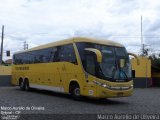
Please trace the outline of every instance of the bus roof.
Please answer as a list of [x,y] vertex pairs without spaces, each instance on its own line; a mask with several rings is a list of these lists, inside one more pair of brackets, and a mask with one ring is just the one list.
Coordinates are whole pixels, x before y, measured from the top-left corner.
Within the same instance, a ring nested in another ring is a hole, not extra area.
[[16,54],[18,53],[22,53],[24,52],[38,50],[51,47],[63,45],[72,43],[81,42],[87,42],[100,44],[119,47],[125,47],[121,44],[113,41],[102,39],[93,38],[83,37],[74,37],[72,38],[71,38],[63,40],[53,42],[43,45],[38,46],[30,49],[18,52],[14,53]]

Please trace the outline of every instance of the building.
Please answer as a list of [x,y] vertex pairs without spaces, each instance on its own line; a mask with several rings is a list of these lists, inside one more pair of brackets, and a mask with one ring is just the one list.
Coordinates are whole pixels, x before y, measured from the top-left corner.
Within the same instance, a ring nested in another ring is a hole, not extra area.
[[138,56],[139,62],[139,66],[137,63],[137,59],[133,58],[132,60],[131,58],[132,69],[135,70],[135,76],[134,83],[134,87],[139,88],[144,88],[151,87],[152,85],[151,70],[151,60],[146,57],[142,56]]
[[6,60],[4,65],[0,65],[0,86],[10,86],[11,84],[11,60],[8,60],[6,63]]
[[158,67],[152,66],[152,86],[156,87],[160,87],[160,67]]

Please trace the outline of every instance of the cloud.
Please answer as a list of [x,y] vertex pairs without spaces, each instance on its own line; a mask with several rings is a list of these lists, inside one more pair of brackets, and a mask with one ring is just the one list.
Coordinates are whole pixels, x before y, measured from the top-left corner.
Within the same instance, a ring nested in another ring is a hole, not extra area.
[[151,44],[153,48],[158,49],[159,39],[159,24],[160,4],[160,0],[154,0],[154,2],[149,0],[13,0],[1,0],[0,8],[0,23],[5,25],[5,49],[9,49],[13,51],[19,50],[23,50],[23,43],[25,40],[29,42],[29,47],[33,47],[39,45],[51,42],[57,40],[77,36],[81,36],[103,38],[108,39],[119,42],[125,45],[127,49],[137,53],[140,51],[140,47],[141,39],[140,34],[141,30],[140,26],[141,23],[140,18],[143,14],[143,35],[144,43]]

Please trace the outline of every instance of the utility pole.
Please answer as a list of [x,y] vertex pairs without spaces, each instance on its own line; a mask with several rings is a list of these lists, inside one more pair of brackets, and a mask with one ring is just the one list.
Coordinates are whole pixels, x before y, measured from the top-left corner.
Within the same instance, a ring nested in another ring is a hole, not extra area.
[[3,24],[2,29],[1,42],[1,49],[0,60],[0,64],[2,64],[3,60],[3,45],[4,33],[4,26]]
[[28,48],[28,44],[25,40],[24,42],[24,50],[27,50]]
[[141,40],[142,52],[142,56],[144,56],[144,48],[145,46],[143,42],[143,32],[142,34],[143,30],[143,26],[142,19],[142,15],[141,17]]
[[26,50],[26,41],[24,41],[24,50]]
[[[141,39],[142,51],[142,56],[144,56],[145,52],[144,47],[145,49],[145,45],[143,41],[143,33],[142,35],[143,30],[142,17],[141,15]],[[146,83],[146,89],[148,85],[147,74],[147,63],[146,66],[146,80],[145,85]]]

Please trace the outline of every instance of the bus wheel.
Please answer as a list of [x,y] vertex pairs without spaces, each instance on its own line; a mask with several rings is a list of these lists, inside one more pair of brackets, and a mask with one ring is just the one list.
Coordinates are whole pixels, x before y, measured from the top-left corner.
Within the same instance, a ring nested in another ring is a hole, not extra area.
[[28,78],[27,80],[26,78],[25,83],[25,90],[28,91],[30,90]]
[[73,87],[73,88],[71,93],[74,100],[80,100],[81,98],[80,92],[80,88],[78,84],[74,84]]
[[19,81],[19,86],[21,90],[25,90],[25,84],[23,80],[21,78]]

